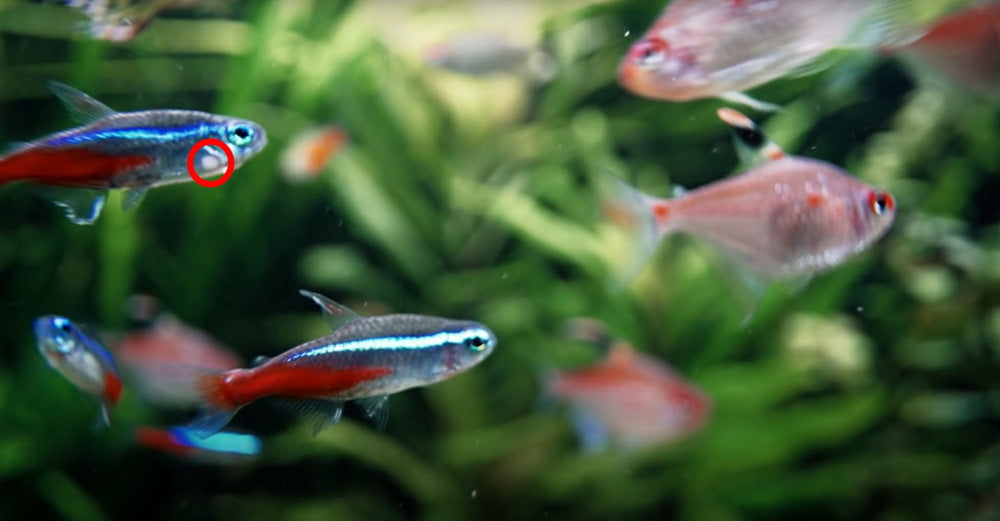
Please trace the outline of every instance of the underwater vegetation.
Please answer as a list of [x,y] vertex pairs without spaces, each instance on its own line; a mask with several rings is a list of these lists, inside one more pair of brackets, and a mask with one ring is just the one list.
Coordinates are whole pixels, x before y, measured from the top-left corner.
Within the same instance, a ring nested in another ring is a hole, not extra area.
[[[0,1],[0,142],[15,145],[79,126],[46,87],[53,81],[76,88],[118,112],[171,109],[223,115],[266,128],[266,142],[218,188],[183,182],[159,187],[128,212],[122,190],[110,190],[99,218],[87,227],[72,223],[27,181],[0,184],[0,519],[110,520],[115,519],[473,519],[883,520],[1000,519],[1000,112],[994,92],[941,74],[960,60],[921,62],[928,39],[899,54],[871,45],[834,49],[816,66],[740,90],[779,109],[768,113],[740,107],[787,155],[828,163],[893,196],[895,215],[884,236],[836,266],[801,280],[764,280],[698,235],[669,234],[641,260],[634,239],[602,213],[598,180],[611,175],[658,199],[677,197],[749,169],[716,110],[732,105],[714,96],[680,103],[637,96],[618,83],[621,63],[663,10],[665,2],[558,0],[531,2],[256,0],[233,2],[142,2],[141,27],[99,29],[84,11],[58,2]],[[331,333],[330,326],[300,288],[328,296],[364,317],[415,314],[481,323],[499,340],[489,357],[447,380],[393,394],[385,428],[380,430],[362,406],[348,400],[338,422],[314,433],[314,423],[263,401],[244,406],[217,438],[184,427],[196,417],[196,395],[181,387],[168,409],[151,404],[141,374],[120,362],[122,389],[104,427],[98,403],[40,358],[33,325],[40,316],[59,316],[105,334],[105,347],[137,328],[127,304],[135,292],[154,296],[178,323],[207,336],[245,367]],[[566,334],[566,322],[589,316],[642,356],[669,366],[712,404],[685,436],[639,446],[589,447],[580,439],[572,408],[550,392],[553,375],[580,371],[610,358],[600,345]],[[462,34],[503,35],[504,60],[472,69],[428,63],[426,50]],[[303,175],[285,180],[282,154],[304,131],[338,129]],[[910,20],[921,27],[976,1],[911,0]],[[212,446],[239,443],[221,456]]]

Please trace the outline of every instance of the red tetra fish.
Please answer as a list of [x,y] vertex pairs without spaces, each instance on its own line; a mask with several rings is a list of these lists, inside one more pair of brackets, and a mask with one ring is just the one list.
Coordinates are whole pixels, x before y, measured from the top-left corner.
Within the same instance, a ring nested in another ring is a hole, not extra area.
[[619,82],[626,89],[641,96],[662,100],[679,101],[720,97],[762,110],[774,110],[776,106],[755,100],[741,92],[775,79],[815,66],[815,59],[829,50],[846,45],[858,45],[871,38],[888,39],[888,19],[895,13],[889,0],[676,0],[669,2],[655,22],[629,50],[619,67]]
[[818,160],[786,155],[747,117],[733,110],[721,109],[718,115],[730,126],[742,147],[752,148],[763,162],[740,175],[714,182],[670,199],[653,197],[615,180],[617,196],[606,204],[606,213],[621,223],[638,231],[642,260],[666,234],[684,232],[703,239],[734,257],[765,278],[772,279],[806,276],[837,266],[850,257],[863,251],[886,232],[895,215],[895,200],[887,192],[868,186],[834,165]]
[[696,432],[704,426],[711,412],[711,401],[698,389],[665,364],[653,358],[638,353],[627,343],[615,342],[610,347],[604,360],[592,366],[556,373],[549,379],[548,392],[566,401],[574,407],[574,419],[586,449],[595,449],[605,445],[610,437],[620,445],[629,448],[638,448],[654,444],[677,440]]
[[128,333],[111,346],[122,368],[131,379],[142,396],[153,404],[171,407],[195,407],[199,402],[200,395],[195,385],[197,378],[206,371],[223,371],[239,367],[242,362],[239,356],[221,345],[202,331],[189,327],[175,318],[167,316],[156,319],[150,327]]

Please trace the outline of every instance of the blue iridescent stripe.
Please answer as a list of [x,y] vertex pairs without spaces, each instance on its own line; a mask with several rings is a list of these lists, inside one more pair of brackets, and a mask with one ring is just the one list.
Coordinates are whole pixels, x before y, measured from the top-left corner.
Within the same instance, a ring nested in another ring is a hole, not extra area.
[[190,125],[173,127],[132,127],[126,128],[104,129],[69,135],[47,141],[46,145],[76,145],[113,139],[128,140],[144,140],[165,143],[199,138],[211,135],[212,126],[203,124]]
[[401,336],[379,337],[341,342],[311,349],[288,357],[285,361],[290,361],[300,358],[326,355],[337,352],[354,351],[394,350],[418,350],[463,343],[470,338],[477,336],[487,336],[483,330],[474,329],[455,332],[444,331],[426,335],[412,336]]
[[258,454],[262,445],[256,436],[229,432],[219,432],[204,438],[198,436],[195,430],[184,427],[174,427],[169,429],[174,439],[178,444],[207,451],[219,453],[227,453],[251,456]]

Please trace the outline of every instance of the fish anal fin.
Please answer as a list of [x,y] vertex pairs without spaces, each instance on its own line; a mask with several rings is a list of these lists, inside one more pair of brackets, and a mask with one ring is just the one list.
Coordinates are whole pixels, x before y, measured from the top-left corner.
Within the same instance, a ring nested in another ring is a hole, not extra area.
[[314,301],[323,311],[324,317],[333,330],[336,330],[348,323],[359,318],[359,315],[349,308],[332,300],[318,293],[302,289],[298,293]]
[[312,422],[311,431],[313,436],[317,435],[322,429],[338,423],[342,416],[344,405],[344,400],[309,399],[275,398],[271,402],[282,409],[292,414],[310,418]]
[[388,421],[388,415],[389,411],[387,395],[380,395],[371,397],[359,398],[356,402],[361,409],[365,417],[371,420],[377,431],[383,431]]
[[90,123],[115,113],[114,110],[97,100],[79,90],[64,84],[53,81],[48,82],[49,89],[53,92],[66,108],[73,118],[79,122],[85,124]]
[[92,225],[100,215],[106,199],[106,191],[102,190],[46,186],[38,188],[39,192],[57,206],[63,209],[67,218],[75,224],[80,225]]

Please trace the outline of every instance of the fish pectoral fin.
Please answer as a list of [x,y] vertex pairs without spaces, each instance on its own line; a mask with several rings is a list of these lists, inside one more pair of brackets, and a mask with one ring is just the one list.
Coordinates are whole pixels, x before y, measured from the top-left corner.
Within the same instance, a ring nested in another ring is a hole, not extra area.
[[50,90],[62,103],[74,119],[81,123],[85,124],[90,123],[112,114],[116,112],[112,109],[81,91],[67,85],[55,81],[51,81],[47,84]]
[[725,92],[718,97],[721,99],[733,103],[740,104],[761,112],[776,112],[782,109],[780,105],[770,103],[759,100],[741,92]]
[[357,405],[361,408],[365,417],[372,421],[378,431],[384,430],[388,420],[389,407],[388,400],[388,395],[376,396],[361,398],[356,401]]
[[81,188],[52,187],[48,186],[36,189],[47,199],[64,210],[65,214],[75,225],[89,225],[94,223],[99,216],[103,208],[107,195],[106,190],[100,190]]
[[130,211],[138,206],[148,192],[148,187],[143,186],[129,189],[125,191],[124,196],[121,202],[121,208],[125,211]]
[[347,324],[359,318],[359,315],[349,308],[332,300],[320,294],[306,290],[300,289],[299,293],[304,296],[314,301],[323,311],[324,317],[334,331]]

